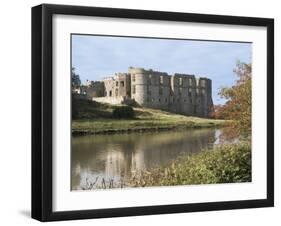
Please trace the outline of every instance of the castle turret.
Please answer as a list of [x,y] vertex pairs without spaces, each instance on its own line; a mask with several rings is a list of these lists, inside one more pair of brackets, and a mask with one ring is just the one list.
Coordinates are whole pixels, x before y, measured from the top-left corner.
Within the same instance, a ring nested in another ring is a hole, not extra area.
[[147,76],[148,76],[146,72],[143,68],[134,68],[130,67],[128,71],[130,75],[131,85],[131,98],[132,98],[139,104],[145,106],[146,104],[148,90],[147,86],[148,84],[147,80]]
[[168,110],[170,98],[170,77],[167,73],[163,72],[159,72],[151,70],[145,70],[142,68],[134,68],[130,67],[129,72],[131,76],[131,97],[135,99],[136,102],[143,106],[151,108],[156,108]]

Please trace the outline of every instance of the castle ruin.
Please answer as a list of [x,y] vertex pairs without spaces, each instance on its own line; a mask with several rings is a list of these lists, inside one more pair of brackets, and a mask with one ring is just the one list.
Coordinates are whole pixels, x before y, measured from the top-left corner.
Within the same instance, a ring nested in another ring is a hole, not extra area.
[[213,107],[212,95],[212,82],[210,79],[201,77],[196,79],[194,75],[176,73],[173,75],[168,75],[167,73],[150,70],[146,70],[142,68],[136,68],[130,67],[127,73],[116,73],[115,76],[106,78],[101,81],[87,81],[86,84],[76,88],[73,92],[83,95],[88,99],[99,102],[114,104],[130,104],[135,103],[141,106],[149,108],[159,109],[176,113],[187,115],[203,117],[209,117]]

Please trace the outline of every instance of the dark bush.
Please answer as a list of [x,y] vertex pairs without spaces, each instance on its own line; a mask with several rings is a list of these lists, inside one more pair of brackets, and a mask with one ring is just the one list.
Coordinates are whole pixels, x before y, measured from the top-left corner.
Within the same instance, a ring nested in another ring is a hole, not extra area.
[[114,118],[134,118],[135,113],[132,107],[130,106],[116,106],[113,111],[112,114]]
[[72,108],[72,119],[76,119],[80,116],[79,115],[78,100],[76,99],[75,98],[74,94],[72,94],[72,106],[71,104]]

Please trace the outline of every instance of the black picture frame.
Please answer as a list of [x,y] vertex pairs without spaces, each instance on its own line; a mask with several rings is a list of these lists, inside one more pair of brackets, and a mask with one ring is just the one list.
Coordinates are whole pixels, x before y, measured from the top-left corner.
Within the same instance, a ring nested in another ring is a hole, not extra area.
[[[203,211],[236,209],[264,207],[270,207],[274,205],[274,19],[230,16],[182,13],[111,8],[90,7],[43,4],[32,8],[32,218],[42,221],[50,221],[95,218],[116,217],[142,215]],[[121,18],[189,22],[234,25],[261,26],[267,28],[267,199],[218,202],[187,204],[177,204],[154,206],[86,210],[79,210],[55,212],[52,209],[52,108],[52,18],[56,14]]]

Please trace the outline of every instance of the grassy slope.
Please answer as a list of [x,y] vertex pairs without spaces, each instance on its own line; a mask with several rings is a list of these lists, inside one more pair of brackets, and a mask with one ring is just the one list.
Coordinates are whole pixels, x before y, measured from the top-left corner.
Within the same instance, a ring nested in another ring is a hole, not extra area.
[[187,116],[176,114],[154,109],[140,108],[134,108],[135,114],[135,119],[114,119],[111,117],[114,106],[106,104],[102,104],[94,102],[82,101],[78,102],[79,114],[79,119],[73,120],[72,125],[73,134],[92,133],[120,132],[135,131],[156,130],[189,128],[212,127],[218,126],[222,126],[226,121],[220,120],[206,119],[202,118]]

